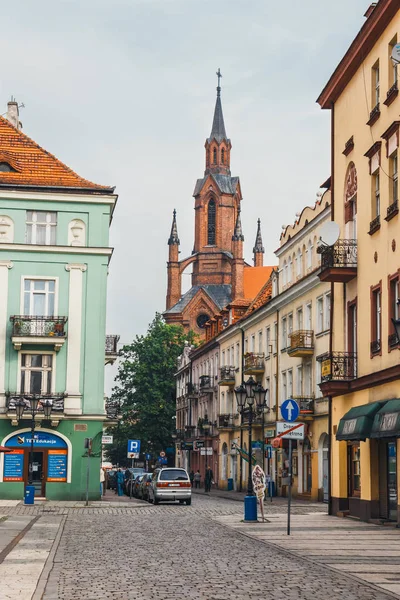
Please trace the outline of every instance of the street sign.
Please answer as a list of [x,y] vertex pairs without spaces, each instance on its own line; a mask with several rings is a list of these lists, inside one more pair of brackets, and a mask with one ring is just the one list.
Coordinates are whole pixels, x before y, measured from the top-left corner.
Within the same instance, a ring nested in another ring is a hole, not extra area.
[[200,454],[203,456],[208,455],[206,456],[211,456],[213,455],[213,451],[212,447],[210,447],[204,448],[204,447],[200,449]]
[[292,439],[303,440],[305,436],[305,428],[304,423],[296,423],[296,424],[288,422],[276,422],[277,430],[277,437],[279,438]]
[[102,444],[112,444],[113,442],[113,435],[103,435],[102,438]]
[[135,452],[128,452],[127,454],[127,458],[134,459],[138,459],[139,457],[139,453]]
[[205,445],[203,440],[195,440],[193,443],[193,450],[197,451],[198,450],[204,447],[204,445]]
[[268,444],[265,444],[265,456],[267,459],[271,459],[272,457],[272,445]]
[[265,432],[265,438],[271,438],[275,437],[275,430],[273,429],[266,429]]
[[280,408],[281,414],[283,419],[290,422],[295,421],[299,415],[299,406],[296,401],[292,399],[288,399],[283,402]]
[[151,460],[151,454],[149,453],[148,452],[145,456],[145,458],[147,461]]
[[163,451],[160,452],[160,457],[162,457],[162,458],[166,456],[166,453]]
[[252,447],[253,451],[255,449],[260,449],[261,451],[262,447],[262,442],[260,441],[252,441]]
[[140,440],[128,440],[128,446],[127,451],[131,453],[140,453]]

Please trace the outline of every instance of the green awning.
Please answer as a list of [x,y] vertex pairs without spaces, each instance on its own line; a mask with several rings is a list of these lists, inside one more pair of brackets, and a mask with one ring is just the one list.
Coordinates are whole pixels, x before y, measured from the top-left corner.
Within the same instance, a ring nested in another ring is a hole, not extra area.
[[374,402],[351,408],[342,418],[339,422],[336,438],[338,441],[347,440],[360,440],[365,441],[370,436],[375,416],[382,407],[383,406],[382,402]]
[[386,402],[384,406],[376,414],[373,423],[371,435],[371,438],[400,437],[400,399],[393,399]]

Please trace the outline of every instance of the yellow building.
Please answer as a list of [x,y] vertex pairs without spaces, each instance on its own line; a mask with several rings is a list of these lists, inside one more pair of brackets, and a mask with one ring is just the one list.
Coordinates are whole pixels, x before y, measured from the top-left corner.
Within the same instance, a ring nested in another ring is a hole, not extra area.
[[332,118],[332,219],[340,226],[340,238],[333,247],[321,248],[321,281],[332,283],[332,344],[328,358],[322,362],[323,393],[332,398],[332,468],[331,511],[335,514],[342,511],[363,519],[380,519],[399,520],[400,464],[398,457],[400,450],[400,382],[399,345],[391,320],[398,317],[400,249],[398,203],[398,179],[399,113],[400,105],[397,68],[390,58],[394,47],[400,39],[400,6],[398,0],[381,0],[367,10],[365,22],[317,100],[323,109],[330,109]]
[[330,218],[330,191],[326,190],[313,207],[306,207],[297,217],[293,226],[286,227],[280,238],[280,247],[276,252],[279,262],[278,268],[242,317],[235,322],[230,307],[229,326],[217,336],[220,352],[219,408],[220,455],[219,487],[228,487],[228,480],[232,479],[234,488],[246,489],[248,469],[248,463],[239,457],[236,450],[237,446],[248,452],[248,425],[238,414],[234,389],[251,375],[268,390],[268,408],[254,418],[253,429],[254,453],[257,461],[271,477],[279,494],[285,494],[289,482],[287,470],[287,442],[283,442],[283,448],[272,452],[271,458],[264,454],[264,442],[272,440],[276,436],[275,425],[277,420],[281,420],[280,409],[281,402],[291,397],[298,401],[300,408],[299,420],[306,422],[306,439],[295,446],[293,459],[294,493],[317,500],[328,500],[328,403],[320,391],[321,365],[317,358],[324,358],[329,350],[330,316],[330,284],[319,281],[320,256],[317,252],[320,229]]

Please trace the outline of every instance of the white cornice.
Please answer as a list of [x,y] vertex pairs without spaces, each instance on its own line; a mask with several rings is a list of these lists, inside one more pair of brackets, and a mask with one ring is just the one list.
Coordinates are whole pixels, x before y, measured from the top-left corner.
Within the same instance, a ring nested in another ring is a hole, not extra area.
[[113,252],[113,248],[99,247],[84,247],[44,245],[22,244],[0,244],[0,250],[28,252],[35,252],[52,253],[61,254],[59,253],[67,254],[96,255],[111,256]]
[[329,205],[311,221],[305,226],[301,229],[289,240],[274,252],[278,258],[293,246],[298,244],[302,236],[306,236],[322,221],[329,215],[331,210],[331,206]]
[[118,194],[89,194],[72,192],[70,193],[57,193],[45,191],[38,192],[7,190],[2,189],[0,192],[0,200],[22,200],[35,201],[58,202],[88,203],[93,204],[103,204],[114,205],[118,198]]

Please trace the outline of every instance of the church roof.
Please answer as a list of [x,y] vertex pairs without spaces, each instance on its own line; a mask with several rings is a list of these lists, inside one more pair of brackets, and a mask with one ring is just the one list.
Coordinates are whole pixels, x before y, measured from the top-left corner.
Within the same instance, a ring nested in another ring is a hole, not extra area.
[[98,185],[79,176],[54,156],[45,150],[21,131],[13,126],[7,119],[0,117],[0,162],[10,164],[11,171],[0,171],[0,186],[13,187],[17,186],[38,188],[43,187],[62,188],[89,191],[99,193],[113,193],[114,188]]
[[232,177],[227,175],[219,174],[211,174],[197,180],[193,194],[195,198],[201,191],[209,176],[213,178],[221,193],[231,194],[235,194],[237,186],[239,182],[239,177]]
[[212,127],[211,133],[208,141],[215,139],[219,143],[223,140],[228,140],[225,128],[222,107],[221,99],[220,94],[220,88],[218,85],[217,92],[217,96]]
[[208,284],[204,285],[198,285],[191,288],[183,295],[177,303],[163,314],[176,314],[182,313],[184,309],[194,297],[201,289],[204,290],[220,310],[226,306],[231,300],[231,286],[222,284],[220,285],[211,285]]

